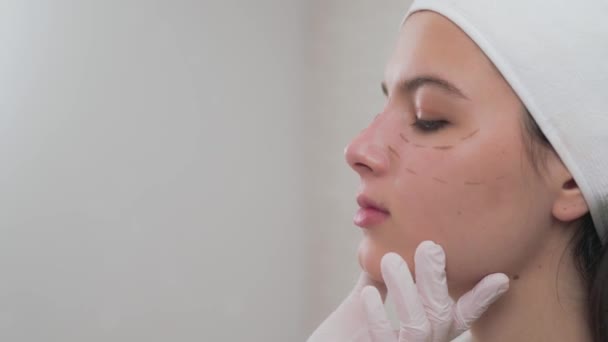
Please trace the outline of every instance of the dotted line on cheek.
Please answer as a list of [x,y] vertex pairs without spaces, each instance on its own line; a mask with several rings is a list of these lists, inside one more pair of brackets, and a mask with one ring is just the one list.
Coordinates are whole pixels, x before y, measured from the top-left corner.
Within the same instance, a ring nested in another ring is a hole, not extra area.
[[[487,184],[485,182],[473,181],[466,181],[465,180],[464,185],[471,186],[479,186]],[[449,182],[448,181],[441,178],[435,177],[431,177],[431,179],[439,183],[444,184],[449,184]],[[405,168],[405,170],[409,173],[413,175],[418,175],[418,173],[410,168]],[[501,176],[496,179],[502,179],[506,178],[506,176]]]
[[482,185],[485,183],[481,182],[467,181],[464,182],[465,185],[474,186]]
[[481,129],[478,129],[468,135],[460,139],[463,141],[471,138],[477,134],[480,130]]
[[451,145],[447,145],[443,146],[434,146],[431,148],[438,150],[448,150],[453,148],[455,146]]
[[447,181],[436,177],[432,177],[432,179],[440,183],[444,184],[448,184],[448,182]]
[[393,147],[389,145],[388,147],[389,153],[393,153],[398,159],[400,159],[400,155],[399,154]]

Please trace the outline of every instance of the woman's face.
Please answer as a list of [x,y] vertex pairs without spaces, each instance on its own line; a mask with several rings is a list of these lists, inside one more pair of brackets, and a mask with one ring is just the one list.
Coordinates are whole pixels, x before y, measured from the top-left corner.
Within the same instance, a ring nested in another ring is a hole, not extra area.
[[399,36],[395,50],[387,66],[383,85],[387,94],[386,105],[369,126],[353,139],[346,151],[347,162],[360,176],[360,199],[388,211],[388,216],[367,209],[354,222],[363,227],[364,236],[359,247],[359,261],[364,270],[381,282],[380,259],[389,251],[397,252],[405,259],[414,273],[413,255],[418,243],[429,239],[442,246],[446,252],[448,281],[452,295],[462,294],[488,273],[503,272],[513,277],[535,253],[552,223],[552,193],[536,172],[526,152],[523,140],[523,105],[510,87],[475,43],[449,20],[435,13],[426,11],[413,14],[405,23]]

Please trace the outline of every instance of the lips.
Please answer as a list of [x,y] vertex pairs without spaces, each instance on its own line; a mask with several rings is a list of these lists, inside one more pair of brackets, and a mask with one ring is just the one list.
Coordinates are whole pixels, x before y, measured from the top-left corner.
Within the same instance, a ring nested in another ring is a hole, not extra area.
[[361,208],[356,212],[354,219],[354,224],[360,227],[365,228],[372,228],[382,223],[390,216],[390,212],[384,207],[377,202],[373,200],[365,194],[362,194],[357,197],[357,202]]

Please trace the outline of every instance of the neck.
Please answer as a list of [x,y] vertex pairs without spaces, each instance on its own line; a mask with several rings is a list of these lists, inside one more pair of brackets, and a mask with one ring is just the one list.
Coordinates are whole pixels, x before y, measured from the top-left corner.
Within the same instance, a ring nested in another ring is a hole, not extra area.
[[511,274],[510,288],[473,326],[471,330],[475,341],[483,342],[522,341],[562,341],[582,342],[591,341],[590,332],[587,322],[586,289],[575,266],[573,258],[568,247],[568,239],[555,238],[544,245],[516,275]]

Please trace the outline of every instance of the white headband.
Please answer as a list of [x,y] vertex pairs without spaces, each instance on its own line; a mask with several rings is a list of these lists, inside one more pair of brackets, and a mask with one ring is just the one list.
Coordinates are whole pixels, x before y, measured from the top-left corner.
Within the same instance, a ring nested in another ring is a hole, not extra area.
[[457,25],[479,46],[502,74],[527,108],[576,181],[586,200],[600,239],[604,242],[608,234],[608,0],[503,0],[499,1],[483,0],[415,0],[404,19],[414,12],[428,10],[441,14]]

